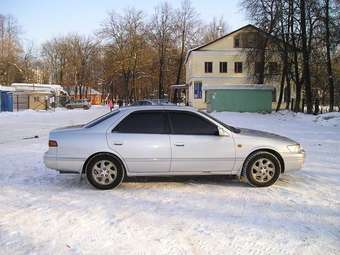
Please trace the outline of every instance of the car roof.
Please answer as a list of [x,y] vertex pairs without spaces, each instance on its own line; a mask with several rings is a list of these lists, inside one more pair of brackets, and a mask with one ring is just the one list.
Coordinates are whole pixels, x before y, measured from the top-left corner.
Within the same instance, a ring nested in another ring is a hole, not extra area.
[[90,127],[86,130],[96,130],[100,129],[105,130],[111,126],[112,126],[112,118],[116,118],[119,119],[124,116],[126,116],[132,112],[141,111],[165,110],[186,111],[194,112],[198,112],[198,110],[192,107],[184,106],[179,106],[173,105],[175,106],[157,105],[149,105],[145,106],[131,106],[121,107],[106,115],[101,116],[102,120],[98,123],[94,125],[90,123],[97,121],[95,120],[94,120],[86,124],[85,127]]

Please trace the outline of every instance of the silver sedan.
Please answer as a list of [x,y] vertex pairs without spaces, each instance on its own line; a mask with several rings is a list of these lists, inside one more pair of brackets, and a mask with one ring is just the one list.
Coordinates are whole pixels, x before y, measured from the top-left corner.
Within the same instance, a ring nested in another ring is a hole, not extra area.
[[248,129],[236,128],[225,124],[207,114],[188,107],[166,106],[142,106],[121,108],[98,118],[84,125],[69,127],[53,130],[49,136],[49,148],[44,157],[44,162],[47,167],[65,173],[73,173],[86,174],[88,180],[95,187],[101,189],[110,189],[119,185],[126,176],[163,176],[186,175],[236,175],[250,184],[257,187],[269,186],[275,183],[281,174],[302,168],[304,160],[304,151],[298,143],[288,138],[270,133]]

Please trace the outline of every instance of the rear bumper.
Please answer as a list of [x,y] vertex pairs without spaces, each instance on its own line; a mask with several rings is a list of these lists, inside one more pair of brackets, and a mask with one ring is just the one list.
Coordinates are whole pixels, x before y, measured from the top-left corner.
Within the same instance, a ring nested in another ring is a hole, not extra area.
[[306,152],[302,151],[298,153],[288,153],[282,156],[285,164],[285,168],[284,173],[289,172],[299,170],[301,169],[304,163],[305,157],[305,153]]
[[47,151],[44,155],[43,160],[46,167],[52,169],[65,173],[81,173],[83,165],[86,159],[80,158],[64,158],[56,157],[55,155],[51,154]]
[[57,170],[58,168],[56,155],[53,155],[49,153],[49,151],[48,151],[44,153],[43,161],[46,167],[48,168]]

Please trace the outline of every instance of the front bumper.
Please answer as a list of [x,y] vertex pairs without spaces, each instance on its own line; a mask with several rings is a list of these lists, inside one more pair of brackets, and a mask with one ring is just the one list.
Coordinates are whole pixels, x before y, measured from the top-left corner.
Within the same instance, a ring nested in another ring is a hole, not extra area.
[[302,150],[298,153],[286,153],[285,155],[281,155],[283,156],[284,164],[285,164],[284,173],[289,172],[301,169],[304,163],[305,157],[305,152],[306,151]]

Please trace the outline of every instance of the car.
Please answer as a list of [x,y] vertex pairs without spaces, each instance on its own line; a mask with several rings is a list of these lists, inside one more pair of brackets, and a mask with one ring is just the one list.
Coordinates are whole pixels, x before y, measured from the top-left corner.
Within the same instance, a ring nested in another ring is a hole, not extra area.
[[138,100],[134,102],[129,106],[142,106],[151,105],[155,105],[154,102],[153,102],[150,100]]
[[86,110],[87,110],[91,107],[91,103],[86,99],[79,99],[81,100],[77,100],[71,101],[65,104],[65,107],[68,109],[82,108]]
[[63,173],[75,173],[84,174],[92,185],[99,189],[111,189],[117,187],[123,180],[125,176],[163,176],[192,175],[235,175],[256,187],[265,187],[274,184],[282,174],[301,168],[304,161],[305,153],[300,144],[288,138],[274,134],[250,129],[236,128],[226,124],[206,113],[190,107],[170,106],[140,106],[121,108],[100,117],[84,125],[61,128],[51,131],[49,135],[49,149],[44,155],[44,162],[47,168],[55,169]]
[[149,99],[146,99],[142,100],[138,100],[131,104],[130,106],[139,106],[156,105],[176,105],[172,103],[167,100],[163,99],[153,99],[147,100]]

